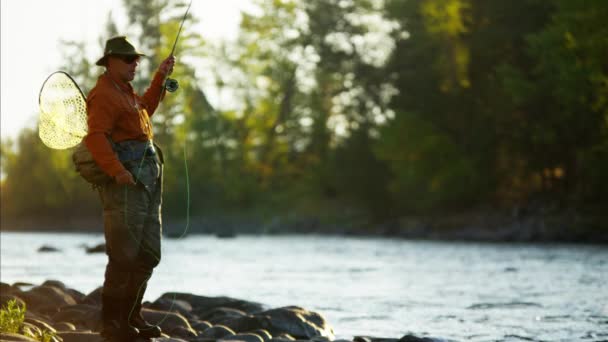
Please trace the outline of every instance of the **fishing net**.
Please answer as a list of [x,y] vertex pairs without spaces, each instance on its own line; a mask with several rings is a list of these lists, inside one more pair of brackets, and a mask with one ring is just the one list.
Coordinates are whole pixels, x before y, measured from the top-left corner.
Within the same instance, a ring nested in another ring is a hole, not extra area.
[[39,106],[40,110],[39,123],[39,135],[44,144],[50,148],[59,149],[66,149],[77,145],[87,133],[87,121],[86,102],[83,94],[76,83],[67,73],[59,71],[50,75],[44,83],[40,91],[39,98]]

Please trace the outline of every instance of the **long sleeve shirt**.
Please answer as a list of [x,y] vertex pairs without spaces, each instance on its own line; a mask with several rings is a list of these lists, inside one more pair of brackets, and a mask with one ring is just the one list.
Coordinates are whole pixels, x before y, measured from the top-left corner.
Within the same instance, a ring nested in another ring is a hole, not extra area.
[[153,139],[153,132],[150,118],[156,109],[165,91],[163,84],[164,77],[162,73],[157,71],[150,86],[142,96],[138,96],[130,84],[123,85],[115,82],[106,72],[99,77],[95,87],[91,90],[87,98],[88,126],[88,133],[84,140],[94,159],[101,169],[113,178],[126,170],[117,157],[113,150],[108,138],[115,142],[119,142],[127,140],[139,140],[144,141]]

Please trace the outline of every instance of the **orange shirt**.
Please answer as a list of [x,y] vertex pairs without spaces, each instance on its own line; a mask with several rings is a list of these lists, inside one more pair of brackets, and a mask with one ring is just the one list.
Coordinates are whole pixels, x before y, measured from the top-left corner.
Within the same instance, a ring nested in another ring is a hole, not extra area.
[[94,159],[101,169],[109,175],[113,177],[126,170],[113,151],[107,137],[114,142],[119,142],[127,140],[139,140],[144,141],[153,139],[152,127],[150,117],[156,109],[165,91],[163,86],[164,76],[157,71],[150,86],[142,96],[138,96],[131,85],[121,85],[117,82],[113,81],[106,72],[99,77],[95,86],[90,92],[87,98],[88,126],[88,133],[84,140]]

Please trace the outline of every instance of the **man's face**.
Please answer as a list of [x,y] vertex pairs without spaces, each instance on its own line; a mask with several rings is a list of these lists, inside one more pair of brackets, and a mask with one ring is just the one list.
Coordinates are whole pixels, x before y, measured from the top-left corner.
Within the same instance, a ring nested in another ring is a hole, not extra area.
[[108,58],[107,64],[107,68],[110,73],[115,77],[119,78],[122,82],[129,82],[134,79],[137,66],[138,66],[140,57],[136,55],[113,55]]

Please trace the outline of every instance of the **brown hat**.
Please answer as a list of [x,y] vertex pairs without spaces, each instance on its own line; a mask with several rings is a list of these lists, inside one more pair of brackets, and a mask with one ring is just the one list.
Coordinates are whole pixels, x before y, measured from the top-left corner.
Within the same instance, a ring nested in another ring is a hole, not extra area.
[[111,38],[106,41],[104,52],[104,56],[99,59],[96,63],[96,65],[105,66],[106,62],[108,56],[113,55],[129,55],[146,56],[139,51],[129,42],[125,36],[117,36]]

